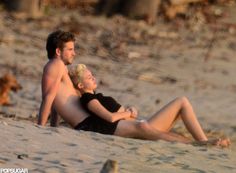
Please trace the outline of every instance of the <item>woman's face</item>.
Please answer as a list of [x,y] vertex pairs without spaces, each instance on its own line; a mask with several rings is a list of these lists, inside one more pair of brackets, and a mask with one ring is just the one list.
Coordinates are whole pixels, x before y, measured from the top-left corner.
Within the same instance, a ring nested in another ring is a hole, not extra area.
[[95,90],[97,87],[96,79],[95,78],[91,72],[90,70],[86,69],[85,70],[83,74],[82,83],[81,81],[82,86],[81,84],[81,89],[84,91],[90,91],[90,92]]

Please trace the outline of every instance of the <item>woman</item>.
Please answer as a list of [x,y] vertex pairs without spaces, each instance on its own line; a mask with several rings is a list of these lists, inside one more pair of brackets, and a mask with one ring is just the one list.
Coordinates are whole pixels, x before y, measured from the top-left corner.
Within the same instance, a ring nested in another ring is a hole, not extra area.
[[218,139],[209,141],[201,127],[192,108],[192,107],[187,98],[183,97],[173,100],[150,118],[146,120],[137,121],[138,111],[133,107],[126,108],[119,104],[111,97],[104,96],[100,93],[96,94],[95,91],[97,87],[95,78],[89,69],[83,64],[78,64],[69,68],[69,75],[75,87],[79,90],[82,95],[80,99],[80,102],[85,110],[91,115],[76,126],[74,129],[98,132],[104,134],[112,134],[125,137],[129,137],[143,139],[156,140],[160,139],[168,141],[174,141],[186,143],[191,143],[191,140],[179,134],[171,132],[170,131],[176,120],[181,119],[192,136],[197,142],[203,143],[209,143],[225,147],[230,145],[230,139]]

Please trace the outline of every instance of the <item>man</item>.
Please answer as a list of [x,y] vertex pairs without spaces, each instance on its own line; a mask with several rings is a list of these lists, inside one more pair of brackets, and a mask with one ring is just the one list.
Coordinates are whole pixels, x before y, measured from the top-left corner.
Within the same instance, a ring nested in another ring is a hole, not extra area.
[[68,75],[68,71],[66,65],[71,64],[75,56],[74,44],[75,40],[75,36],[69,32],[59,31],[52,32],[48,37],[46,47],[49,61],[44,68],[42,79],[42,100],[39,113],[38,124],[43,125],[43,127],[46,123],[50,114],[52,120],[50,124],[54,126],[58,119],[58,114],[68,123],[73,127],[87,117],[87,115],[78,105],[78,101],[79,97]]
[[[74,87],[68,73],[67,65],[72,63],[75,56],[75,52],[74,48],[75,36],[71,33],[58,30],[48,35],[46,47],[49,61],[47,63],[44,68],[42,79],[42,100],[39,113],[38,124],[44,126],[47,122],[49,116],[51,113],[51,125],[55,126],[58,119],[58,114],[68,123],[74,128],[85,121],[90,116],[78,105],[79,96]],[[172,101],[146,121],[120,120],[114,132],[114,135],[134,138],[154,140],[162,139],[168,141],[176,141],[186,143],[190,143],[191,141],[183,136],[170,132],[169,131],[177,119],[181,118],[189,131],[196,141],[209,142],[203,131],[192,109],[192,107],[187,98],[181,97]],[[230,142],[229,140],[217,140],[210,143],[228,146]]]

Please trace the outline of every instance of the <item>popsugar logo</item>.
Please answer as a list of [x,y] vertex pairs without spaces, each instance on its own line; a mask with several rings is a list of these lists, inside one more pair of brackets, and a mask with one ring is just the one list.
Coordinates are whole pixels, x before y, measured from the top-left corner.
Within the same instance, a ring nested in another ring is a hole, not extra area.
[[26,168],[0,168],[0,173],[28,173],[28,169]]

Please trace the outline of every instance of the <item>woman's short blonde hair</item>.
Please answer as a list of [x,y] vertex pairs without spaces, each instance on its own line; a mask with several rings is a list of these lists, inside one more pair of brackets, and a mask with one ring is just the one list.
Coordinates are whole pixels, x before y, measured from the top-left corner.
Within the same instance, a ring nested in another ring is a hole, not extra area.
[[82,83],[84,71],[87,69],[86,65],[82,64],[77,64],[75,65],[71,65],[69,68],[69,75],[73,83],[73,85],[77,88],[78,85],[81,81]]

